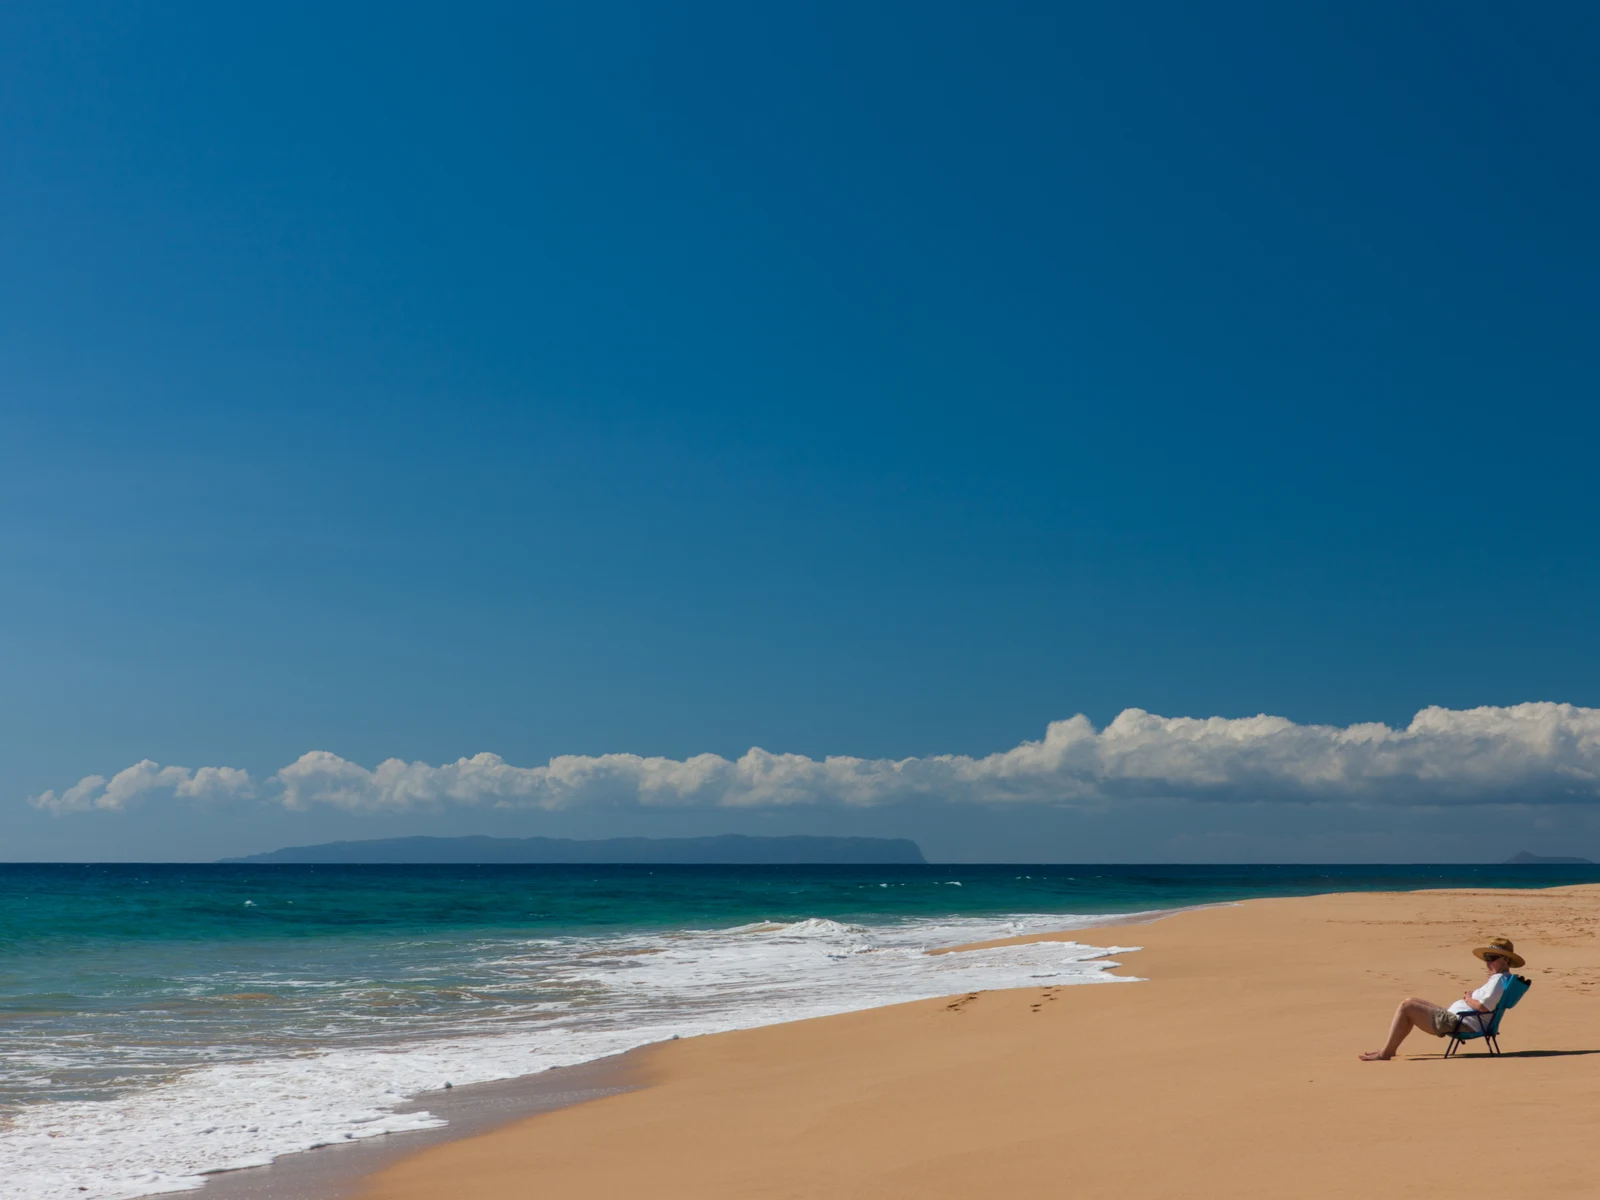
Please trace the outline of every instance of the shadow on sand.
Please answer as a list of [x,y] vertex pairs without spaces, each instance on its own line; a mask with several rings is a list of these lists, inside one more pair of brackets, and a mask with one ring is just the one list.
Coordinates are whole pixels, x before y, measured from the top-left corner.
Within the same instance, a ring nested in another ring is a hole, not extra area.
[[[1528,1050],[1504,1052],[1497,1056],[1484,1053],[1472,1053],[1464,1050],[1453,1056],[1451,1061],[1462,1060],[1490,1060],[1496,1058],[1533,1058],[1577,1056],[1600,1054],[1600,1049],[1581,1049],[1577,1050]],[[1443,1056],[1435,1056],[1442,1060]]]

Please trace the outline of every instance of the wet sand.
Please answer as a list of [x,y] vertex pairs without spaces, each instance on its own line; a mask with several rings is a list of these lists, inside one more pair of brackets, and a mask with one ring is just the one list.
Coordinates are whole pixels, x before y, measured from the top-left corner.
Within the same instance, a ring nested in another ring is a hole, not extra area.
[[211,1174],[199,1194],[202,1200],[339,1200],[357,1193],[368,1176],[409,1155],[427,1147],[483,1133],[533,1115],[618,1094],[638,1085],[636,1054],[623,1055],[508,1080],[459,1087],[420,1094],[398,1110],[404,1112],[425,1110],[449,1122],[446,1126],[346,1142],[281,1157],[268,1166]]
[[[1510,1186],[1523,1195],[1589,1197],[1600,1191],[1592,1128],[1600,1103],[1600,885],[1532,891],[1373,893],[1259,901],[1063,935],[1070,940],[1146,947],[1118,959],[1145,982],[981,993],[660,1045],[634,1055],[640,1089],[553,1111],[411,1153],[369,1176],[357,1193],[367,1200],[485,1200],[643,1195],[688,1200],[1017,1196],[1064,1193],[1113,1197],[1457,1197]],[[1484,975],[1469,949],[1496,933],[1515,939],[1535,986],[1502,1027],[1503,1059],[1484,1057],[1480,1044],[1445,1062],[1442,1041],[1414,1033],[1393,1063],[1359,1063],[1357,1052],[1381,1046],[1395,1002],[1411,993],[1448,1004]]]

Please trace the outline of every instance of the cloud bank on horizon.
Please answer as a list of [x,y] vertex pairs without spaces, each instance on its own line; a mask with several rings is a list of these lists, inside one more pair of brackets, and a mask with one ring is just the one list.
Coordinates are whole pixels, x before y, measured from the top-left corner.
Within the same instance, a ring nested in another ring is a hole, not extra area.
[[69,788],[29,797],[31,805],[56,813],[126,809],[152,793],[202,801],[265,797],[295,811],[327,806],[355,813],[396,813],[458,807],[565,809],[586,805],[750,808],[826,804],[869,806],[920,801],[981,805],[1055,804],[1089,806],[1140,799],[1411,805],[1592,803],[1600,799],[1600,709],[1541,702],[1463,710],[1425,708],[1403,729],[1372,722],[1345,727],[1297,724],[1282,717],[1168,718],[1129,708],[1100,731],[1083,715],[1050,724],[1044,737],[986,757],[947,755],[891,760],[837,756],[817,759],[753,748],[735,761],[708,753],[681,760],[625,754],[554,757],[546,766],[518,767],[489,752],[437,766],[391,758],[370,769],[326,751],[311,751],[260,782],[239,768],[161,766],[147,759],[108,777],[91,774]]

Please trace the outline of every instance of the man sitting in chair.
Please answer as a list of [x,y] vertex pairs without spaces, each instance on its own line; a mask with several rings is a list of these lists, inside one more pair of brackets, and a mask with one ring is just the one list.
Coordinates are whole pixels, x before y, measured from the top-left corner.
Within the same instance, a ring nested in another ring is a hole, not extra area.
[[1498,1006],[1512,977],[1510,972],[1525,965],[1525,960],[1515,952],[1511,941],[1502,937],[1489,938],[1489,945],[1474,949],[1473,954],[1483,960],[1488,970],[1486,982],[1444,1009],[1414,996],[1402,1001],[1394,1015],[1387,1043],[1381,1051],[1370,1051],[1359,1056],[1364,1061],[1383,1061],[1391,1059],[1414,1027],[1440,1037],[1449,1036],[1457,1032],[1479,1034],[1486,1032],[1491,1015]]

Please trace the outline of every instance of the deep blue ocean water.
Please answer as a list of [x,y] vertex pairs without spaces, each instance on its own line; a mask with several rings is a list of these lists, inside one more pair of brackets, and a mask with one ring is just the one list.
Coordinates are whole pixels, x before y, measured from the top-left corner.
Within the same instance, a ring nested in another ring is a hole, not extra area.
[[1141,865],[816,866],[368,865],[0,864],[0,954],[25,954],[42,966],[52,953],[131,941],[227,942],[332,937],[394,937],[479,929],[542,935],[732,926],[758,920],[791,921],[817,917],[871,923],[953,915],[1036,913],[1104,914],[1180,907],[1265,896],[1466,886],[1537,887],[1600,881],[1600,866],[1534,865],[1231,866]]
[[1270,896],[1443,887],[1533,887],[1600,882],[1600,866],[691,866],[491,865],[0,865],[0,1164],[0,1198],[123,1197],[193,1185],[201,1171],[256,1162],[327,1141],[416,1127],[431,1118],[393,1113],[404,1098],[439,1086],[529,1073],[659,1040],[982,988],[1112,981],[1102,949],[1065,942],[930,958],[921,950],[1031,931],[1081,927],[1100,917]]

